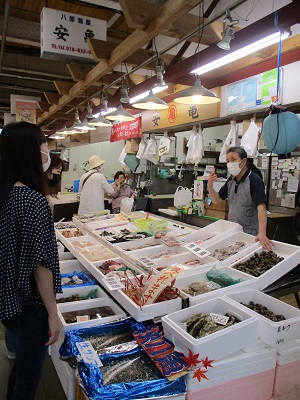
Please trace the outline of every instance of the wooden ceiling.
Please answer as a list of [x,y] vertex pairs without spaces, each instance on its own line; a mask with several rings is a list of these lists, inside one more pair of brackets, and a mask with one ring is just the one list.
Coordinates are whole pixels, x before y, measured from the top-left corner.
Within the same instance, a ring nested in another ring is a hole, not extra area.
[[[67,121],[74,122],[74,107],[79,106],[79,111],[84,114],[88,99],[92,99],[93,106],[98,110],[103,87],[105,88],[110,105],[117,105],[119,101],[121,80],[128,71],[134,70],[128,77],[131,96],[148,89],[155,74],[156,60],[155,44],[159,40],[158,35],[169,38],[176,48],[176,52],[172,51],[172,46],[161,53],[165,68],[165,79],[169,84],[169,90],[160,95],[171,100],[175,85],[192,85],[194,78],[189,75],[192,66],[201,59],[212,60],[224,53],[215,44],[220,40],[223,27],[223,20],[227,6],[232,10],[242,4],[249,3],[249,8],[254,4],[252,0],[132,0],[47,0],[43,1],[27,0],[1,0],[0,4],[2,36],[0,60],[0,113],[10,109],[10,93],[41,97],[38,113],[38,124],[51,129],[60,127]],[[60,60],[40,59],[40,14],[44,6],[51,8],[100,19],[107,21],[107,42],[94,39],[88,41],[94,58],[93,62],[83,63]],[[276,67],[277,46],[272,46],[264,51],[204,75],[200,79],[207,88],[227,84],[247,76],[255,67],[263,69],[266,61],[273,60]],[[232,47],[238,47],[259,35],[274,31],[274,9],[268,15],[236,32]],[[300,22],[300,0],[295,0],[279,10],[279,24],[282,29]],[[296,36],[284,41],[283,50],[288,62],[299,60],[300,38]],[[200,37],[200,52],[188,57],[186,52],[193,43],[198,43]],[[191,10],[198,6],[200,16]],[[199,36],[199,26],[204,27]]]

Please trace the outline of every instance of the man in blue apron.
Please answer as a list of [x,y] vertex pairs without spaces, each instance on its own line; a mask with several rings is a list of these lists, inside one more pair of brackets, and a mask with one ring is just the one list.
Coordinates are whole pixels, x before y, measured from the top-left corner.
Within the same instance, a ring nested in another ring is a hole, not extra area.
[[208,191],[213,203],[217,204],[223,200],[228,199],[229,213],[228,220],[238,223],[242,226],[244,232],[256,236],[256,241],[259,241],[266,250],[271,250],[273,245],[266,235],[267,219],[266,198],[264,184],[260,178],[247,167],[247,153],[243,148],[237,147],[230,147],[226,153],[227,170],[231,175],[217,193],[213,187],[213,183],[217,180],[217,176],[214,171],[208,178]]

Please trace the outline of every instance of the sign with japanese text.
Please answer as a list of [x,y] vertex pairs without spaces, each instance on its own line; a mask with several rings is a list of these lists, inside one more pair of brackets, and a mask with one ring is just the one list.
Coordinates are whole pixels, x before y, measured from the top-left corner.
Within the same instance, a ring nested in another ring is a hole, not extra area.
[[44,7],[41,14],[41,58],[52,58],[56,59],[61,58],[73,58],[94,59],[86,41],[89,38],[93,38],[101,40],[106,40],[106,29],[107,25],[106,21],[67,12]]
[[86,341],[82,342],[76,342],[76,345],[84,362],[88,364],[93,365],[96,367],[102,367],[103,365],[101,361],[93,347],[90,341]]
[[15,103],[16,118],[16,122],[25,121],[31,123],[36,124],[36,102],[34,101],[20,100],[16,100]]
[[[201,122],[203,120],[220,117],[220,103],[204,105],[188,105],[171,102],[170,101],[168,109],[156,111],[151,111],[149,110],[142,112],[143,132],[152,132],[180,125],[195,123]],[[220,88],[210,89],[220,96]]]
[[113,126],[111,131],[110,142],[113,142],[121,140],[135,138],[142,137],[142,119],[141,117],[137,117],[134,121],[127,121],[118,123]]

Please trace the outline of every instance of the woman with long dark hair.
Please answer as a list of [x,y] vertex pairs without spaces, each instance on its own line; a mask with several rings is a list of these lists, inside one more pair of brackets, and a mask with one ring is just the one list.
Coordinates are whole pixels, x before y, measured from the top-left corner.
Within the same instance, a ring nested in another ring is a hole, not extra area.
[[9,124],[5,126],[0,136],[0,296],[0,320],[13,337],[16,347],[16,358],[9,377],[7,392],[7,400],[33,400],[40,377],[48,345],[55,343],[59,335],[59,322],[55,297],[55,293],[61,292],[60,276],[57,249],[51,212],[45,197],[46,176],[44,172],[48,169],[50,162],[48,146],[45,136],[38,126],[25,122]]

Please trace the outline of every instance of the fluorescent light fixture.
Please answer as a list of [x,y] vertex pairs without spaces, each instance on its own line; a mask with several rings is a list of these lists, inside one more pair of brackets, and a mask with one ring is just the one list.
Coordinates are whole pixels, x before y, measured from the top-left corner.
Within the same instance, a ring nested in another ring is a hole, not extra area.
[[240,59],[246,56],[271,45],[279,42],[281,37],[282,41],[290,36],[290,32],[285,32],[281,34],[280,32],[277,32],[240,49],[209,63],[191,71],[194,74],[201,75],[205,73]]
[[[150,94],[150,90],[145,92],[144,92],[136,96],[131,98],[131,104],[136,102],[141,99],[143,99]],[[152,93],[155,94],[163,91],[167,89],[168,87],[168,85],[164,85],[166,86],[154,87],[152,89]]]

